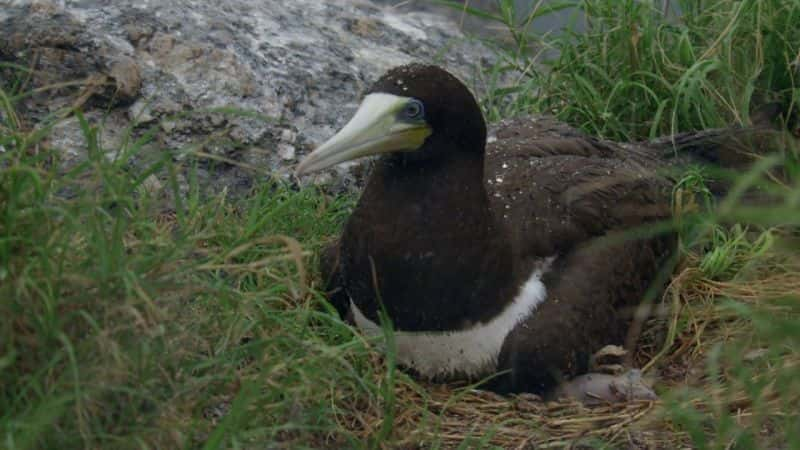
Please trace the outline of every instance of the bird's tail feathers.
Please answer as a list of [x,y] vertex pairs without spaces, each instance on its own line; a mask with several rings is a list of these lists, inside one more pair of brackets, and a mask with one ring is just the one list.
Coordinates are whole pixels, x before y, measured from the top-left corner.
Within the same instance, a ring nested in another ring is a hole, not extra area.
[[[784,163],[790,158],[796,159],[800,153],[800,118],[796,111],[789,114],[778,104],[769,104],[758,109],[751,117],[752,126],[746,126],[711,129],[695,132],[682,133],[649,141],[647,147],[656,151],[662,160],[667,160],[673,167],[684,167],[692,165],[705,166],[719,172],[726,172],[734,176],[750,170],[756,162],[769,155],[780,155]],[[788,177],[786,164],[777,164],[769,169],[768,175],[775,180],[785,181]],[[726,193],[731,183],[731,179],[713,182],[712,191],[720,195]]]
[[789,149],[797,149],[800,143],[800,118],[796,111],[788,112],[779,103],[770,103],[757,109],[751,117],[752,126],[745,126],[711,129],[677,134],[656,139],[648,142],[650,148],[655,148],[664,158],[676,158],[678,163],[692,163],[711,164],[724,169],[745,170],[761,156]]

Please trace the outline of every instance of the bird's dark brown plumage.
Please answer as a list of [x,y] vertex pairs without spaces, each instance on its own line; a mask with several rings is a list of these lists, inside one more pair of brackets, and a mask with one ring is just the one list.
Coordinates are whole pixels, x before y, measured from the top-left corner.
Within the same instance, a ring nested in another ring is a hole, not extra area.
[[[411,331],[455,331],[491,319],[503,309],[538,264],[555,255],[552,269],[543,276],[548,298],[507,336],[499,354],[497,370],[509,372],[494,382],[497,390],[544,392],[559,379],[583,372],[589,355],[606,344],[622,343],[630,316],[621,312],[638,304],[657,279],[659,270],[673,248],[673,235],[662,233],[639,238],[609,239],[613,235],[670,219],[671,179],[662,172],[668,165],[661,157],[672,144],[668,141],[625,145],[599,140],[550,118],[520,118],[499,123],[486,142],[486,128],[478,105],[467,89],[450,74],[434,66],[411,65],[397,68],[382,77],[370,91],[417,98],[423,102],[433,133],[419,151],[388,154],[377,161],[360,200],[336,245],[329,250],[322,264],[335,306],[345,312],[351,300],[365,315],[376,322],[381,303],[397,329]],[[686,136],[686,145],[699,143]]]

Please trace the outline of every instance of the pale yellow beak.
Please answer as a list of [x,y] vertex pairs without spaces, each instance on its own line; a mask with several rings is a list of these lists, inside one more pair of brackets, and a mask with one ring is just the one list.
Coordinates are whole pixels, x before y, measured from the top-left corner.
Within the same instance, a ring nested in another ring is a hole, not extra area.
[[421,147],[425,140],[433,131],[424,120],[407,120],[402,117],[401,113],[408,102],[413,99],[382,93],[374,93],[366,96],[352,119],[335,135],[307,156],[297,167],[295,172],[298,176],[327,168],[339,163],[366,156],[403,151],[414,151]]

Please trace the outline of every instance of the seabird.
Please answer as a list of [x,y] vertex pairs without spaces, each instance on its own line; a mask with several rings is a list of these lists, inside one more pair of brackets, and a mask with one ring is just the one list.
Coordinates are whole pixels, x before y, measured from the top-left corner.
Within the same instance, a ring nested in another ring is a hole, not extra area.
[[[656,145],[619,144],[591,137],[551,118],[523,118],[501,122],[495,135],[489,137],[479,105],[464,84],[448,72],[434,65],[412,64],[391,69],[370,88],[353,118],[335,135],[306,157],[295,170],[298,176],[368,155],[379,155],[359,200],[338,241],[323,256],[322,271],[328,281],[331,302],[366,334],[381,333],[381,310],[392,322],[398,362],[429,379],[478,378],[502,372],[492,385],[497,391],[544,393],[561,381],[585,372],[591,354],[605,345],[624,341],[632,311],[657,280],[660,269],[675,247],[672,233],[613,239],[609,237],[670,219],[672,181],[659,170],[667,165],[661,156],[677,139],[663,139]],[[685,135],[677,140],[690,147],[694,141]]]

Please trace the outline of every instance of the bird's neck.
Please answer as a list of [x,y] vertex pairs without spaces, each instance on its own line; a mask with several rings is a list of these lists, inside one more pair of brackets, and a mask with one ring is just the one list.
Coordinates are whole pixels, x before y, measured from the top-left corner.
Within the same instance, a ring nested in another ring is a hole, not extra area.
[[342,242],[343,264],[349,294],[359,308],[375,318],[376,305],[382,300],[397,329],[410,331],[463,329],[476,321],[485,321],[501,311],[507,301],[511,301],[516,289],[512,267],[512,254],[507,235],[492,213],[484,185],[482,155],[462,154],[442,162],[430,161],[423,163],[407,162],[397,159],[385,159],[378,162],[359,202],[345,229]]

